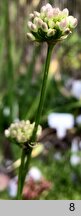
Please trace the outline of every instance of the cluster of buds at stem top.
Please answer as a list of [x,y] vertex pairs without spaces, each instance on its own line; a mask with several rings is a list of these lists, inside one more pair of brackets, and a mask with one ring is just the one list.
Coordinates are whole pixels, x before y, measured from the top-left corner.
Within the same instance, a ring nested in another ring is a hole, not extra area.
[[72,16],[69,16],[69,12],[67,8],[61,11],[59,8],[54,8],[49,4],[47,4],[41,8],[40,13],[36,11],[33,12],[35,13],[31,13],[29,19],[28,24],[29,32],[27,34],[27,38],[33,41],[44,42],[44,41],[48,43],[55,43],[60,40],[62,40],[68,37],[68,36],[77,25],[77,19]]
[[[5,135],[7,138],[16,139],[14,140],[18,143],[21,143],[22,144],[27,142],[30,141],[33,131],[35,124],[36,123],[32,123],[32,125],[29,120],[24,121],[23,119],[22,121],[20,121],[16,123],[12,123],[8,129],[6,130],[5,131]],[[40,125],[39,124],[37,131],[36,138],[39,139],[37,138],[41,135],[42,129]]]

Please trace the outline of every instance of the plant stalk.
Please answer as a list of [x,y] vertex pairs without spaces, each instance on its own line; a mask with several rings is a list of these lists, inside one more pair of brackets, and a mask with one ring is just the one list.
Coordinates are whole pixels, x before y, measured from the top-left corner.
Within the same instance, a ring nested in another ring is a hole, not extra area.
[[[40,96],[39,103],[36,116],[35,121],[35,125],[32,136],[30,140],[31,146],[33,142],[34,144],[36,140],[36,135],[38,127],[40,120],[41,115],[44,104],[46,92],[47,82],[48,75],[50,63],[53,47],[55,45],[48,45],[47,55],[46,60],[44,71],[44,74],[42,84],[41,92]],[[21,164],[20,166],[19,173],[18,190],[18,199],[22,199],[22,193],[25,180],[26,175],[28,171],[31,157],[32,148],[30,146],[28,150],[26,153],[26,154],[25,156],[23,151],[22,153]],[[26,162],[25,160],[26,158]]]
[[22,200],[22,188],[21,190],[22,186],[22,181],[24,168],[25,158],[26,155],[24,149],[22,151],[21,159],[21,163],[19,169],[18,183],[17,199],[19,200]]
[[39,103],[36,116],[35,121],[35,125],[31,139],[31,141],[32,143],[36,141],[36,136],[37,130],[40,120],[41,115],[43,108],[45,99],[47,84],[48,75],[50,63],[52,52],[54,45],[52,44],[53,45],[48,45],[47,55],[46,60],[44,71],[44,73],[42,85],[40,97]]

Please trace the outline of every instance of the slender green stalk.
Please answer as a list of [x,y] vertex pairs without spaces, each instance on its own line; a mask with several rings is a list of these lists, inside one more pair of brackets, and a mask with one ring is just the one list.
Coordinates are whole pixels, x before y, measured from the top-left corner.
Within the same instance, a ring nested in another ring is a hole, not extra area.
[[30,146],[28,152],[24,151],[26,150],[22,150],[21,160],[21,164],[19,168],[18,184],[17,198],[18,200],[22,200],[22,193],[25,180],[26,175],[28,171],[30,161],[31,155],[32,148],[31,150]]
[[24,150],[22,150],[21,160],[21,164],[19,168],[19,172],[18,181],[18,189],[17,196],[18,200],[22,200],[22,192],[21,194],[22,190],[21,187],[22,189],[22,181],[24,168],[25,158],[26,155]]
[[[35,142],[36,140],[36,136],[37,130],[41,115],[44,104],[45,97],[47,84],[47,81],[49,69],[51,56],[53,48],[53,45],[48,45],[48,47],[46,61],[45,65],[44,74],[42,85],[40,97],[38,108],[35,120],[35,125],[32,136],[30,142],[31,144]],[[19,171],[19,175],[18,190],[18,199],[22,199],[22,195],[20,194],[22,194],[25,178],[28,171],[30,161],[31,157],[32,148],[30,146],[28,150],[26,153],[26,154],[25,156],[23,151],[22,153],[21,164]],[[25,160],[26,158],[26,162]]]
[[43,109],[45,98],[47,83],[48,73],[49,71],[50,61],[52,53],[53,47],[55,45],[48,45],[48,47],[46,61],[45,65],[44,74],[42,85],[40,98],[37,112],[35,120],[35,125],[31,139],[31,142],[35,142],[36,138],[37,129],[40,121],[41,114]]
[[25,159],[26,159],[24,166],[23,174],[22,176],[22,180],[21,191],[21,195],[22,193],[24,184],[26,176],[26,175],[28,172],[30,162],[32,149],[33,148],[29,147],[29,151],[28,151]]

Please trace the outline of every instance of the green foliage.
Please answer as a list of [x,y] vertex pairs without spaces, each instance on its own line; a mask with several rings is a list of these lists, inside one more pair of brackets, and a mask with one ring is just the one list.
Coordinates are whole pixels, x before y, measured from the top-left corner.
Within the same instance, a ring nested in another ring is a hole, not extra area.
[[58,57],[60,61],[61,70],[62,74],[65,72],[66,72],[67,76],[71,76],[69,77],[73,76],[75,78],[81,78],[80,74],[81,68],[81,38],[79,34],[77,33],[79,32],[76,32],[72,34],[63,44],[60,48],[58,55]]
[[[33,121],[36,113],[39,100],[39,91],[41,86],[42,76],[41,72],[44,66],[44,58],[46,55],[44,48],[43,49],[37,45],[36,47],[29,43],[26,38],[27,21],[29,12],[32,11],[33,3],[31,4],[30,2],[35,2],[30,0],[28,6],[23,3],[22,6],[19,1],[12,1],[4,0],[0,2],[0,147],[2,146],[4,148],[2,140],[4,137],[4,129],[8,128],[11,122],[15,119],[29,119]],[[81,44],[80,29],[71,35],[68,40],[57,46],[55,50],[55,58],[57,54],[60,66],[60,71],[62,75],[62,79],[60,81],[56,81],[53,77],[48,79],[47,94],[45,105],[42,113],[42,117],[40,122],[44,128],[47,126],[47,117],[50,112],[68,112],[74,114],[75,116],[81,113],[81,102],[71,96],[64,96],[60,90],[64,85],[68,77],[79,78],[81,79]],[[52,189],[44,199],[80,199],[81,189],[80,185],[81,177],[80,167],[79,166],[74,169],[70,166],[68,157],[66,154],[61,162],[57,162],[49,160],[47,164],[37,159],[32,161],[31,165],[38,165],[38,166],[48,180],[52,181],[53,187]],[[20,151],[17,146],[11,143],[11,147],[14,154],[14,161],[20,157]],[[71,172],[77,173],[78,179],[75,184],[72,181],[71,176]],[[0,195],[0,199],[8,199],[7,191]],[[5,107],[6,108],[10,109],[10,114],[5,116],[4,111]],[[78,0],[78,6],[77,13],[80,9],[80,4]],[[40,8],[42,1],[41,0],[38,6]],[[55,2],[50,0],[49,3],[53,3]],[[42,66],[36,69],[37,67],[41,65]],[[39,198],[43,200],[43,197]],[[35,11],[36,9],[34,5]]]

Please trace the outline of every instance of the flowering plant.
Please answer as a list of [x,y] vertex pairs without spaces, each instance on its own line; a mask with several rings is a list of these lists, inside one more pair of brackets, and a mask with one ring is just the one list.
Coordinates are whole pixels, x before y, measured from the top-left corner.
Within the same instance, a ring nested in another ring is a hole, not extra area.
[[[24,120],[14,123],[12,123],[10,127],[6,130],[5,131],[5,135],[7,138],[11,137],[9,138],[15,139],[17,143],[24,144],[26,144],[30,139],[32,135],[33,130],[35,125],[35,123],[33,123],[31,124],[29,120],[24,121]],[[37,130],[36,137],[37,138],[41,135],[42,129],[40,125],[39,125]]]
[[61,11],[59,8],[53,8],[50,4],[46,4],[46,6],[43,6],[40,11],[40,13],[39,13],[36,11],[33,12],[35,13],[31,13],[30,16],[28,23],[28,27],[30,32],[28,33],[27,34],[28,39],[35,41],[41,42],[45,41],[49,43],[54,43],[60,40],[66,39],[71,32],[72,34],[72,30],[77,26],[77,19],[72,16],[69,16],[69,12],[67,8]]
[[[57,42],[67,38],[68,36],[77,25],[77,19],[72,16],[69,16],[69,12],[67,8],[62,11],[58,8],[54,8],[49,4],[47,4],[41,8],[40,13],[36,11],[33,12],[35,13],[31,13],[29,18],[28,25],[29,31],[27,34],[27,38],[33,41],[42,42],[47,42],[48,47],[47,51],[46,64],[45,62],[44,74],[42,84],[41,93],[40,95],[38,108],[36,113],[35,122],[36,123],[30,124],[30,121],[22,121],[18,123],[12,124],[9,129],[5,131],[5,135],[14,139],[19,143],[22,144],[22,148],[21,164],[19,169],[18,188],[18,199],[22,199],[22,195],[23,187],[25,181],[26,173],[28,172],[29,164],[31,156],[32,149],[35,145],[38,137],[41,133],[41,128],[39,125],[41,115],[44,104],[45,97],[46,91],[49,68],[52,52],[54,46]],[[23,147],[24,145],[25,147],[24,149]]]

